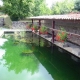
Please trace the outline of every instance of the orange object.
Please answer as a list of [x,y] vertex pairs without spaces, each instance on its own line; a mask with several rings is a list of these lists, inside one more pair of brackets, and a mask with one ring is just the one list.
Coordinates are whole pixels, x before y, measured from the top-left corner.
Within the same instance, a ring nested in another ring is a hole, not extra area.
[[31,30],[32,28],[32,31],[35,30],[32,26]]
[[56,40],[60,41],[60,36],[58,35],[56,35]]

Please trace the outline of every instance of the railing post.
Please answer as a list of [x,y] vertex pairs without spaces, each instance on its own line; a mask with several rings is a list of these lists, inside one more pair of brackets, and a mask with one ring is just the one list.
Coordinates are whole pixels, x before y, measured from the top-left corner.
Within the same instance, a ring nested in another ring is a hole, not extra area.
[[[55,27],[55,22],[56,21],[52,20],[52,29],[56,28]],[[52,31],[52,43],[54,43],[54,39],[55,35],[54,37],[54,31]]]
[[[33,42],[33,31],[32,33],[32,44]],[[33,26],[33,18],[32,20],[32,28]]]
[[32,20],[32,26],[33,24],[33,18]]
[[[39,18],[39,28],[40,30],[41,24],[41,20]],[[40,46],[40,36],[39,37],[39,48]],[[39,30],[39,35],[40,35],[40,31]]]
[[41,20],[39,18],[39,29],[41,26]]
[[[51,53],[53,53],[53,47],[54,39],[55,35],[54,37],[54,31],[52,30],[52,41],[51,46],[52,44]],[[54,29],[55,27],[55,22],[56,21],[52,20],[52,29]]]

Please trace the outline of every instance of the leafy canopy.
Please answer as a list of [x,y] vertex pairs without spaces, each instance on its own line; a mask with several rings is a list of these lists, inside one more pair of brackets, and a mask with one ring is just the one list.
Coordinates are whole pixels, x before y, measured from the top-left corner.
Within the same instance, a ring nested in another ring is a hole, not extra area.
[[80,11],[80,0],[76,0],[75,3],[74,10],[79,11]]
[[37,16],[42,15],[49,14],[52,12],[50,10],[45,3],[45,0],[3,0],[4,3],[2,4],[4,5],[3,8],[4,13],[8,14],[11,18],[13,20],[17,20],[24,19],[26,17],[33,16]]
[[25,18],[27,16],[31,16],[33,14],[30,13],[32,9],[34,0],[3,0],[4,3],[2,4],[4,5],[3,9],[6,14],[10,15],[11,19],[13,20],[17,20]]
[[62,2],[58,2],[55,4],[53,4],[51,10],[52,8],[52,14],[63,14],[72,12],[72,11],[74,8],[74,0],[73,1],[71,0],[66,0]]

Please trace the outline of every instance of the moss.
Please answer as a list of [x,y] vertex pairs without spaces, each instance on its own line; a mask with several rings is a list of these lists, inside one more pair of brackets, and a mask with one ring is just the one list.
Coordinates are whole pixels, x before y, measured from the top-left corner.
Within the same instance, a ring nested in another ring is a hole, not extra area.
[[16,40],[16,41],[13,42],[13,44],[18,44],[20,42]]
[[22,42],[26,42],[26,39],[22,38],[24,39],[19,40]]
[[32,54],[34,52],[31,50],[25,50],[21,53],[26,54]]

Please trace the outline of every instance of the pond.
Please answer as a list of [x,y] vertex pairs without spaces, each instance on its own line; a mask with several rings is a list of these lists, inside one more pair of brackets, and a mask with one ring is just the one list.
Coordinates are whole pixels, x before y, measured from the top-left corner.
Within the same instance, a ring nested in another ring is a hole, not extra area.
[[36,45],[34,45],[30,43],[25,43],[24,39],[23,41],[20,37],[18,37],[21,41],[15,40],[12,34],[11,36],[7,36],[7,38],[0,38],[0,80],[80,80],[80,64],[76,62],[71,59],[70,55],[66,54],[67,52],[62,53],[57,50],[59,49],[55,46],[53,47],[53,51],[52,53],[51,47],[40,47]]

